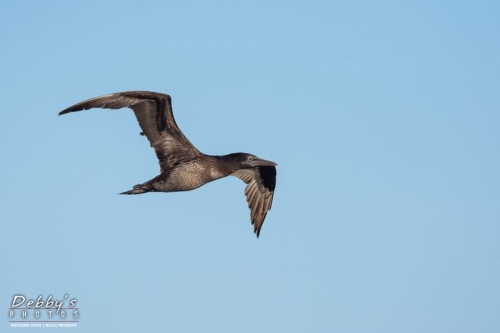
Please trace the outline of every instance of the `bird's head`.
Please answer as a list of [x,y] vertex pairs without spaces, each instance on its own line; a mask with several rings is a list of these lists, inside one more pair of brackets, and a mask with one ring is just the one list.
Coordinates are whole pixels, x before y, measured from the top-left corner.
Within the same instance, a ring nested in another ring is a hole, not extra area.
[[230,154],[234,160],[238,162],[240,169],[247,168],[251,168],[265,166],[274,166],[278,165],[274,162],[262,159],[254,155],[246,153],[237,153],[233,154]]

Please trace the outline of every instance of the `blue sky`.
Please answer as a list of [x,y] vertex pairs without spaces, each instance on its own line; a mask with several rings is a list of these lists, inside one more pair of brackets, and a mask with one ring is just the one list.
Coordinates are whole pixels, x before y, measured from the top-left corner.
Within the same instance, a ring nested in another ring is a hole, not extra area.
[[[0,301],[6,314],[14,295],[77,298],[81,316],[77,332],[496,332],[500,331],[500,204],[500,39],[500,4],[495,1],[247,1],[106,1],[72,2],[5,1],[0,12],[2,120],[0,124],[1,180],[1,276]],[[109,93],[131,90],[149,90],[171,94],[177,123],[192,143],[208,155],[245,151],[279,163],[275,199],[258,240],[253,235],[241,180],[231,177],[211,183],[193,192],[120,196],[116,194],[157,176],[159,169],[154,152],[144,139],[131,110],[95,110],[58,117],[57,112],[82,100]],[[10,327],[6,315],[2,327]]]

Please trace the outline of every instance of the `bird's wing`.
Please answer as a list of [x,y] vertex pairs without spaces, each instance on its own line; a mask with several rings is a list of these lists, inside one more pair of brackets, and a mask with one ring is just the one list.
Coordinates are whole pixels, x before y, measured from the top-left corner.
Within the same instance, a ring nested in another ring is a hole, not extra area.
[[267,213],[271,208],[276,182],[276,168],[273,166],[263,166],[259,167],[246,169],[240,169],[231,174],[243,180],[247,185],[245,193],[251,213],[251,221],[254,226],[254,232],[259,238],[260,231]]
[[159,161],[162,172],[171,168],[181,162],[195,158],[201,154],[190,142],[179,129],[175,121],[172,110],[171,98],[169,95],[152,92],[142,91],[132,91],[128,92],[115,93],[93,98],[74,105],[60,112],[59,116],[67,113],[95,108],[117,109],[127,107],[133,110],[143,132],[141,133],[147,137],[155,151]]

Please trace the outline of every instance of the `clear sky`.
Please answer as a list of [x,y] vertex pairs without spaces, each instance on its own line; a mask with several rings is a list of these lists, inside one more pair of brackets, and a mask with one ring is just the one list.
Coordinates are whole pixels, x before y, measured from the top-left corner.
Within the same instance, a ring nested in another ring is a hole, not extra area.
[[[2,101],[0,128],[1,175],[0,302],[4,317],[0,331],[9,327],[8,309],[14,295],[77,298],[80,315],[77,332],[483,332],[500,332],[500,1],[79,1],[6,1],[0,12],[0,93]],[[279,163],[275,199],[258,240],[254,237],[244,193],[245,184],[232,176],[188,192],[124,196],[116,195],[156,176],[160,167],[131,110],[94,110],[57,117],[59,110],[91,97],[128,90],[149,90],[171,94],[177,123],[193,144],[209,155],[244,151]]]

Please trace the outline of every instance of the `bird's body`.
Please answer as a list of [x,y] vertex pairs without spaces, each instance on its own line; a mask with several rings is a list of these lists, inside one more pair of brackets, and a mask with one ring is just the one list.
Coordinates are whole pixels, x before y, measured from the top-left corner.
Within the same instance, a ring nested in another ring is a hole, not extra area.
[[134,112],[142,130],[141,134],[147,137],[155,151],[160,165],[160,175],[144,183],[136,185],[132,189],[120,194],[139,194],[149,192],[166,192],[187,191],[195,189],[209,182],[231,175],[239,178],[248,184],[245,193],[251,213],[251,220],[254,227],[254,231],[258,237],[266,215],[271,206],[274,193],[276,178],[276,163],[260,159],[253,155],[244,153],[236,153],[220,156],[214,156],[203,154],[194,147],[179,129],[173,116],[170,95],[143,91],[132,91],[105,95],[87,100],[63,110],[59,115],[94,108],[100,108],[117,109],[125,107],[131,108]]
[[207,183],[230,175],[236,171],[238,167],[235,163],[231,163],[231,157],[219,156],[201,155],[195,159],[181,162],[175,166],[162,172],[159,176],[143,184],[135,185],[134,189],[121,194],[138,194],[152,191],[157,192],[166,192],[187,191],[196,189]]

